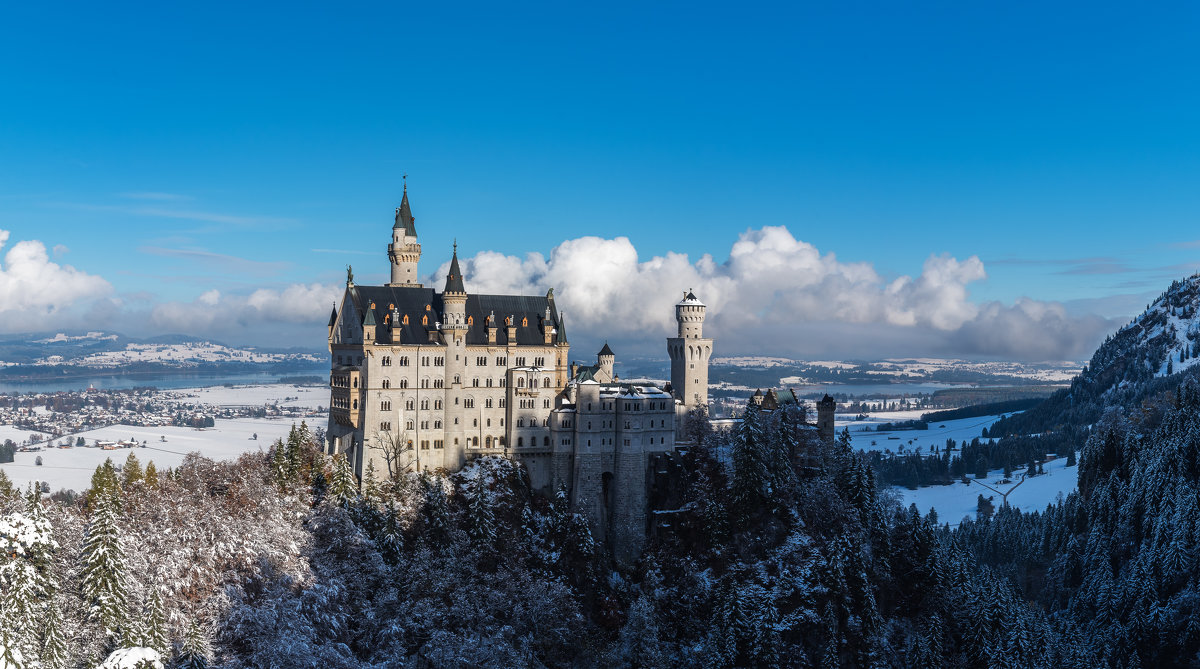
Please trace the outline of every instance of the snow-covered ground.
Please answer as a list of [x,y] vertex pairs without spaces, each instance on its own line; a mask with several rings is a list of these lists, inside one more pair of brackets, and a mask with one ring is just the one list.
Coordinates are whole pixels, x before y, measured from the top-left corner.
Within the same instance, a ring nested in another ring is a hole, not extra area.
[[[115,464],[122,465],[130,453],[135,453],[143,466],[152,459],[160,470],[179,465],[187,453],[198,452],[207,457],[219,460],[231,460],[246,452],[267,451],[275,439],[286,437],[293,423],[292,419],[216,419],[215,427],[202,430],[176,426],[154,427],[139,427],[116,425],[81,433],[89,446],[96,440],[114,441],[135,439],[146,444],[146,448],[107,450],[89,447],[76,447],[68,449],[49,448],[39,452],[17,452],[13,463],[5,463],[0,466],[14,483],[23,487],[32,481],[47,481],[53,491],[63,488],[81,491],[90,487],[91,476],[97,466],[110,456]],[[44,464],[38,467],[35,462],[40,455]],[[313,429],[320,426],[310,421],[308,426]],[[258,436],[257,440],[250,439],[255,432]]]
[[[873,428],[881,423],[920,419],[921,410],[876,413],[861,422],[840,416],[835,422],[838,431],[849,426],[853,447],[858,450],[873,451],[911,452],[915,450],[925,454],[932,448],[944,448],[947,439],[953,439],[960,444],[981,436],[982,430],[991,427],[1001,416],[985,416],[929,423],[929,429],[877,432]],[[1021,475],[1015,475],[1010,484],[1000,486],[1003,470],[992,471],[984,482],[1002,493],[1015,489],[1008,498],[1009,504],[1027,511],[1043,509],[1061,493],[1065,496],[1077,487],[1077,467],[1065,468],[1065,455],[1044,465],[1046,474],[1028,479],[1017,487]],[[936,508],[940,522],[957,525],[964,515],[974,517],[979,494],[994,497],[993,502],[998,508],[1003,497],[972,480],[970,484],[956,483],[945,486],[934,486],[911,490],[895,487],[905,506],[915,502],[923,513]]]
[[983,428],[989,428],[1001,417],[994,415],[929,423],[929,430],[875,431],[875,427],[882,423],[892,423],[919,419],[927,410],[912,410],[873,414],[859,422],[848,416],[837,415],[835,422],[836,430],[840,433],[843,427],[849,428],[853,447],[859,450],[900,452],[901,446],[906,453],[920,448],[923,453],[933,446],[943,449],[948,438],[960,443],[981,436]]
[[301,386],[274,384],[250,385],[228,387],[220,386],[180,389],[163,391],[164,396],[174,400],[189,401],[217,406],[260,406],[270,404],[278,404],[282,406],[294,406],[313,410],[328,407],[330,398],[330,390],[324,386]]
[[[1015,474],[1010,485],[1001,485],[997,482],[1002,478],[1002,470],[992,471],[984,482],[1001,493],[1010,491],[1007,503],[1024,511],[1042,510],[1061,494],[1065,496],[1077,488],[1078,466],[1066,467],[1066,456],[1044,464],[1045,474],[1029,478],[1020,484],[1020,474]],[[1002,494],[991,491],[973,480],[969,485],[958,482],[945,486],[933,486],[912,490],[896,487],[896,491],[900,494],[904,505],[916,503],[922,514],[936,508],[940,522],[957,526],[964,516],[975,517],[979,495],[990,496],[995,507],[999,508],[1002,503]]]
[[19,445],[27,442],[32,434],[40,434],[43,440],[49,436],[44,433],[18,428],[12,425],[0,425],[0,444],[6,440],[10,440]]

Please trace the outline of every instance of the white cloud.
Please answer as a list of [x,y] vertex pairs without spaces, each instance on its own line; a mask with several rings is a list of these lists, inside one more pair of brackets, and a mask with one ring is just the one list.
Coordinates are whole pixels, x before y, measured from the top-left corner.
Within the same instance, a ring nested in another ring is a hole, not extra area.
[[[11,331],[34,331],[50,325],[46,319],[74,305],[106,296],[112,292],[112,286],[101,277],[85,273],[67,265],[61,265],[51,261],[44,243],[34,240],[18,241],[8,250],[0,267],[0,315],[4,316],[4,329]],[[6,245],[10,236],[10,231],[0,230],[0,249]]]
[[[946,255],[930,255],[918,276],[884,280],[870,263],[846,263],[793,236],[784,226],[745,231],[731,247],[728,260],[719,264],[708,254],[693,262],[686,254],[669,253],[642,261],[629,238],[584,237],[565,241],[551,251],[549,259],[535,253],[520,258],[487,251],[461,260],[469,292],[538,294],[553,286],[572,338],[591,337],[651,343],[653,352],[674,329],[673,304],[690,288],[709,306],[706,332],[718,339],[723,352],[765,352],[803,356],[817,353],[870,358],[903,342],[904,354],[959,354],[1057,358],[1087,355],[1111,324],[1099,318],[1069,316],[1061,305],[1024,299],[1011,306],[971,302],[968,285],[987,277],[983,262],[976,255],[962,260]],[[434,274],[431,283],[438,287],[448,268],[447,262]]]
[[248,295],[223,294],[215,289],[208,290],[191,302],[164,302],[152,307],[147,318],[154,331],[226,338],[236,343],[253,341],[282,346],[312,347],[320,343],[321,332],[313,327],[327,318],[331,304],[340,297],[342,288],[336,284],[293,284],[280,289],[268,288],[258,289]]

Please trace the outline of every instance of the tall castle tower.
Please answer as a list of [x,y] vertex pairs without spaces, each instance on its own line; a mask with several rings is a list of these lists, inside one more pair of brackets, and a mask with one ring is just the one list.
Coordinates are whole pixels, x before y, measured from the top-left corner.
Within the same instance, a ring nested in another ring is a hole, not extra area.
[[671,383],[675,396],[689,409],[699,406],[708,407],[708,366],[712,351],[713,339],[702,337],[706,306],[689,290],[676,305],[676,317],[678,325],[678,337],[667,339],[668,352],[671,359]]
[[415,230],[415,219],[412,215],[407,196],[407,187],[405,183],[401,206],[396,209],[392,243],[388,247],[388,255],[391,265],[391,280],[387,286],[405,286],[422,287],[417,280],[417,268],[421,253],[421,247],[417,240],[417,234]]
[[442,332],[445,345],[445,383],[448,388],[447,397],[456,397],[453,403],[447,402],[445,421],[446,450],[444,462],[452,471],[462,467],[465,462],[465,413],[457,398],[463,393],[467,353],[466,348],[468,325],[466,310],[467,295],[457,255],[457,245],[455,242],[451,265],[447,276],[443,294],[444,318],[446,322],[442,323]]

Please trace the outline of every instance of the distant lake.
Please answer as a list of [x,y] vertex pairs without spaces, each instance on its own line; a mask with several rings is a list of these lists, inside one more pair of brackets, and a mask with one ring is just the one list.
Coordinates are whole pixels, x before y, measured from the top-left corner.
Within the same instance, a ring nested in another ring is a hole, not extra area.
[[328,374],[328,370],[319,368],[311,370],[298,370],[285,373],[276,372],[228,373],[172,373],[150,372],[142,374],[104,375],[83,375],[66,379],[36,379],[25,381],[0,381],[0,392],[7,393],[17,392],[22,393],[39,392],[74,391],[86,390],[90,385],[100,389],[114,390],[150,386],[162,389],[201,387],[235,384],[242,385],[276,383],[280,377],[313,376],[324,379]]

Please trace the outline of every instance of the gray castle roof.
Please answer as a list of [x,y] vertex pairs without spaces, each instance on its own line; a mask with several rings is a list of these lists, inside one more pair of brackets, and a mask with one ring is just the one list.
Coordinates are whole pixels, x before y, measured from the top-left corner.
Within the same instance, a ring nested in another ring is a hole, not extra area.
[[[400,344],[428,343],[430,330],[436,330],[436,324],[445,320],[442,295],[431,288],[402,286],[355,286],[348,289],[357,311],[365,318],[370,306],[374,304],[373,317],[377,324],[382,324],[387,316],[389,325],[377,327],[377,343],[387,342],[391,324],[391,305],[398,312],[401,331]],[[517,345],[545,345],[541,324],[549,307],[551,316],[550,327],[559,327],[559,316],[552,299],[542,296],[521,296],[468,294],[465,307],[466,314],[472,321],[467,336],[467,345],[488,345],[485,323],[489,315],[495,314],[497,331],[496,345],[503,346],[509,343],[505,318],[511,316],[515,327]],[[422,323],[422,317],[427,317],[427,324]],[[406,315],[409,323],[402,323]]]
[[616,356],[612,350],[607,342],[605,342],[604,346],[598,354],[598,356]]
[[407,236],[416,237],[415,224],[415,218],[412,216],[407,196],[407,190],[405,184],[401,205],[396,211],[395,221],[393,229],[402,228]]
[[444,292],[466,293],[466,292],[459,263],[457,257],[456,243],[455,245],[452,260],[445,286]]

